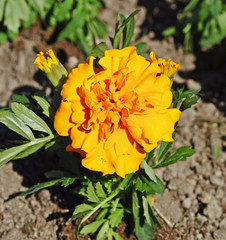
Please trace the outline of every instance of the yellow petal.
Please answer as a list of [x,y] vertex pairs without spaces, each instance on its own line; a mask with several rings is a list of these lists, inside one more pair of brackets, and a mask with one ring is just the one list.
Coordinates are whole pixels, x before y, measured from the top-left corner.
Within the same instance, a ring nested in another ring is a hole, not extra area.
[[137,86],[135,90],[138,95],[144,97],[154,108],[159,110],[168,108],[171,104],[173,95],[172,94],[169,88],[170,84],[170,79],[165,75],[156,76],[156,74],[151,74],[145,78],[143,78],[143,81]]
[[65,82],[63,86],[63,88],[61,92],[61,95],[64,100],[71,101],[79,101],[80,99],[79,92],[79,88],[87,78],[89,78],[95,74],[93,66],[93,62],[95,58],[91,57],[89,60],[89,62],[84,64],[79,64],[78,68],[73,69],[71,73],[69,74],[68,78]]
[[91,111],[87,107],[83,101],[83,105],[82,103],[82,99],[81,101],[76,101],[72,103],[72,116],[71,118],[72,122],[76,123],[80,123],[80,124],[84,122],[85,120],[89,118],[89,111]]
[[114,161],[115,168],[118,175],[124,178],[126,174],[130,173],[135,172],[137,171],[141,162],[145,157],[145,153],[134,140],[127,130],[124,128],[120,128],[113,132],[112,134],[107,140],[104,146],[105,149],[115,149],[115,150],[117,157]]
[[102,141],[91,151],[90,151],[82,161],[82,165],[87,168],[94,171],[99,171],[103,173],[104,175],[108,174],[112,174],[115,172],[115,168],[113,164],[113,162],[117,157],[113,148],[108,150],[104,150],[104,142]]
[[86,152],[82,151],[81,149],[77,149],[73,148],[71,144],[66,147],[66,151],[72,152],[71,151],[79,153],[83,158],[86,156]]
[[127,47],[126,47],[122,49],[116,49],[106,50],[105,52],[105,56],[106,56],[123,57],[127,59],[128,61],[134,57],[137,56],[136,47],[131,46]]
[[78,148],[86,152],[89,152],[95,148],[96,148],[99,143],[98,134],[99,133],[98,129],[86,130],[84,130],[82,126],[77,125],[72,128],[71,131],[70,135],[71,135],[72,142],[71,144],[73,148],[78,149]]
[[179,117],[181,113],[178,109],[167,109],[165,110],[157,111],[153,110],[146,114],[140,115],[137,114],[136,117],[143,132],[143,137],[149,140],[150,143],[155,143],[159,141],[173,141],[172,136],[173,131],[174,133],[174,127],[175,123],[179,120]]
[[58,134],[62,136],[68,136],[69,134],[70,129],[74,126],[74,122],[73,124],[71,120],[72,111],[71,107],[72,103],[70,102],[66,102],[62,100],[60,106],[57,111],[55,117],[54,123],[54,127]]

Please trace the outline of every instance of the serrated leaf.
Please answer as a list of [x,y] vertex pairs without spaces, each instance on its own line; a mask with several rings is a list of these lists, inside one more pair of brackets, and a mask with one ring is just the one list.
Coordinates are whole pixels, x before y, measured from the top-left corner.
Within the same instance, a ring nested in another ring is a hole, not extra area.
[[53,118],[54,114],[55,116],[55,111],[53,107],[45,98],[38,96],[33,96],[33,97],[37,102],[39,105],[43,110],[43,114],[50,118]]
[[56,179],[58,180],[54,180],[42,183],[34,186],[30,188],[26,191],[20,194],[20,196],[26,196],[34,193],[42,189],[50,187],[60,182],[62,180],[60,179]]
[[76,179],[76,177],[65,177],[65,179],[64,177],[61,185],[64,187],[66,187],[72,184],[73,184]]
[[30,128],[26,126],[22,120],[16,116],[12,112],[8,111],[2,111],[4,112],[0,112],[0,122],[7,126],[8,128],[26,138],[30,140],[34,140],[34,136]]
[[10,30],[14,33],[18,33],[18,30],[20,26],[20,21],[23,20],[25,21],[29,19],[29,12],[30,12],[26,2],[24,1],[26,0],[16,0],[18,1],[11,0],[7,0],[5,8],[4,25]]
[[105,221],[108,221],[105,219],[101,219],[103,220],[96,221],[91,223],[84,226],[80,232],[82,234],[90,234],[90,233],[92,234],[96,232],[101,226]]
[[151,161],[154,156],[154,155],[156,148],[151,151],[152,152],[146,153],[146,155],[144,160],[148,163]]
[[165,190],[165,186],[160,179],[156,176],[157,181],[156,183],[152,181],[151,181],[148,179],[143,175],[140,176],[140,177],[142,181],[146,186],[145,186],[147,190],[146,191],[147,194],[154,194],[156,193],[163,194]]
[[62,3],[60,7],[56,5],[55,5],[58,11],[57,10],[57,14],[55,14],[55,17],[57,21],[61,22],[65,20],[68,14],[72,9],[74,1],[72,0],[64,0],[66,1],[62,1]]
[[91,205],[85,204],[81,204],[77,206],[76,207],[76,208],[73,213],[73,215],[75,215],[85,212],[94,210],[93,209],[93,207]]
[[100,202],[96,194],[93,186],[92,183],[89,183],[89,184],[87,188],[87,195],[88,201],[96,203],[99,203]]
[[98,233],[96,240],[105,240],[106,236],[106,234],[109,230],[109,225],[108,221],[106,221],[101,228]]
[[95,186],[96,190],[96,193],[98,197],[102,198],[106,198],[107,197],[100,182],[97,182]]
[[182,102],[181,108],[180,106],[180,111],[183,111],[187,109],[196,104],[197,104],[198,100],[199,102],[199,97],[197,96],[193,96],[195,97],[191,97],[186,99]]
[[153,170],[147,163],[144,159],[142,162],[144,169],[145,172],[150,179],[151,180],[155,182],[156,183],[157,183],[157,179],[155,174]]
[[184,146],[179,148],[173,152],[166,158],[162,162],[155,166],[155,168],[165,167],[173,164],[179,161],[186,161],[186,159],[194,154],[195,152],[192,148],[191,150],[191,146]]
[[113,231],[112,232],[112,236],[113,236],[115,240],[123,240],[123,238],[117,233]]
[[108,218],[109,218],[109,223],[112,228],[117,227],[122,221],[122,219],[124,215],[124,211],[121,207],[121,209],[117,209],[113,212],[112,212]]
[[11,105],[12,110],[16,115],[18,117],[27,125],[31,127],[32,129],[50,134],[51,136],[52,134],[52,132],[46,123],[37,115],[31,110],[26,107],[22,104],[14,102]]

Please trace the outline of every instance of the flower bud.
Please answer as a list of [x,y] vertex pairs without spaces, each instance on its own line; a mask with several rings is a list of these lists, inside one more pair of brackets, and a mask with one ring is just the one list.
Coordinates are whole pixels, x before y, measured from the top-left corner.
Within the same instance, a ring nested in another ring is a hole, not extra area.
[[67,71],[57,58],[51,48],[45,55],[43,52],[40,52],[37,56],[36,60],[34,61],[34,65],[36,66],[45,73],[53,85],[55,87],[60,91],[64,82],[67,78],[68,77],[68,73]]

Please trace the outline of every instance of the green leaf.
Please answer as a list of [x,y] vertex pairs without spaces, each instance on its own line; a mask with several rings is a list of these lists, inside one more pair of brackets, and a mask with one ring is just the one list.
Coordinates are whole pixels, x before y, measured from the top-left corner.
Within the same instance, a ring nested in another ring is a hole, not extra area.
[[18,33],[18,30],[20,26],[20,21],[23,20],[25,21],[29,19],[29,9],[25,0],[16,0],[18,1],[11,0],[7,0],[5,8],[4,25],[10,30],[15,33]]
[[72,184],[73,184],[76,179],[76,177],[65,177],[65,179],[64,177],[61,185],[64,187],[66,187]]
[[53,107],[45,98],[38,96],[33,96],[33,97],[37,102],[39,105],[43,110],[43,114],[52,119],[53,119],[54,115],[55,115],[55,111]]
[[109,225],[108,221],[106,221],[101,228],[98,233],[96,240],[105,240],[106,238],[106,234],[108,233],[109,229]]
[[134,189],[132,195],[132,208],[133,216],[135,227],[135,233],[137,233],[140,226],[139,212],[140,206],[139,207],[139,202],[138,198],[137,193]]
[[115,240],[123,240],[123,238],[117,233],[113,231],[112,232],[112,236],[113,236]]
[[191,0],[185,8],[182,14],[181,15],[179,20],[181,21],[187,14],[189,12],[194,9],[199,2],[199,0]]
[[30,188],[26,191],[20,194],[20,196],[26,196],[34,193],[42,189],[50,187],[60,182],[62,180],[60,179],[56,179],[58,180],[54,180],[42,183],[34,186]]
[[83,11],[76,11],[76,12],[73,17],[72,19],[60,33],[58,37],[58,40],[63,40],[61,39],[67,38],[72,34],[76,32],[74,31],[80,27],[83,27],[85,23],[85,12]]
[[124,29],[126,26],[131,20],[134,16],[140,12],[139,8],[138,10],[135,11],[129,15],[129,16],[122,24],[117,30],[117,32],[115,34],[113,42],[113,47],[114,49],[118,49],[120,44],[120,39]]
[[21,158],[29,155],[33,153],[43,146],[43,145],[49,141],[53,138],[53,136],[50,136],[46,137],[38,139],[34,139],[33,141],[23,144],[19,146],[14,147],[4,150],[1,152],[0,153],[0,166],[2,166],[11,160]]
[[147,46],[147,43],[143,42],[141,42],[135,45],[136,49],[138,55],[141,55],[145,50]]
[[147,200],[147,197],[143,195],[142,194],[142,199],[144,214],[143,214],[147,222],[151,227],[152,223],[150,216],[149,209],[149,204]]
[[90,234],[90,233],[92,234],[96,232],[101,226],[101,225],[108,220],[104,219],[101,219],[103,220],[96,221],[84,226],[80,232],[82,234]]
[[[157,152],[155,159],[155,164],[158,164],[161,160],[168,152],[171,148],[173,144],[173,142],[161,142],[160,146]],[[174,135],[175,137],[175,134]]]
[[29,99],[25,96],[23,95],[16,94],[12,95],[12,97],[13,101],[23,104],[30,104],[30,103]]
[[4,15],[5,5],[6,0],[1,0],[0,3],[0,23],[2,20]]
[[45,0],[29,0],[29,4],[38,12],[40,13],[40,12],[44,11],[45,4]]
[[71,11],[72,10],[74,1],[72,0],[64,0],[66,1],[62,1],[62,3],[60,7],[56,5],[55,5],[57,10],[57,14],[55,14],[56,21],[63,22],[61,21],[66,21],[64,20],[68,17],[67,16]]
[[7,34],[3,32],[0,32],[0,45],[2,45],[7,42],[7,38],[8,40],[7,35]]
[[99,203],[100,202],[96,194],[93,186],[91,182],[90,182],[87,188],[87,195],[88,201],[96,203]]
[[215,18],[219,15],[222,9],[222,2],[219,0],[212,0],[212,4],[211,5],[210,10],[212,14],[212,17]]
[[86,204],[81,204],[77,206],[76,207],[76,208],[73,213],[73,215],[76,215],[80,213],[84,213],[88,211],[92,211],[93,209],[94,208],[90,205]]
[[37,115],[34,112],[23,105],[15,102],[11,104],[12,111],[14,112],[16,116],[20,118],[23,122],[33,129],[39,131],[47,133],[51,135],[52,135],[52,132],[46,123]]
[[156,168],[165,167],[169,165],[173,164],[179,161],[186,161],[187,157],[188,157],[192,156],[195,152],[192,148],[191,150],[191,146],[184,146],[179,148],[173,152],[160,163],[153,168]]
[[92,56],[99,58],[102,58],[104,55],[106,49],[107,51],[107,46],[105,42],[103,42],[99,43],[96,47],[93,48],[92,52],[91,52],[89,57]]
[[24,137],[25,138],[30,140],[34,140],[34,136],[30,128],[25,125],[23,121],[12,113],[13,112],[7,111],[2,111],[4,112],[0,112],[0,122],[7,126],[8,128]]
[[30,142],[33,143],[32,145],[30,144],[31,145],[19,153],[13,158],[14,160],[24,158],[36,152],[43,147],[46,143],[47,142],[41,142],[35,143],[35,141]]
[[164,36],[171,36],[175,34],[176,34],[177,30],[176,26],[171,26],[167,28],[162,32],[163,37]]
[[96,190],[96,193],[98,197],[102,198],[106,198],[107,197],[100,182],[97,182],[95,186]]
[[150,192],[146,191],[148,195],[151,194],[160,193],[158,194],[163,194],[165,190],[165,186],[160,179],[156,176],[157,181],[156,183],[152,181],[151,181],[148,179],[143,175],[139,177],[141,178],[141,179],[144,184],[146,184],[146,187],[149,187],[149,191]]
[[98,215],[96,218],[96,220],[100,220],[104,219],[108,212],[109,211],[108,208],[104,208]]
[[122,221],[122,219],[124,215],[124,209],[120,208],[122,209],[118,209],[118,208],[113,212],[112,212],[108,218],[109,218],[109,223],[112,228],[117,227]]
[[134,17],[132,17],[130,21],[126,26],[124,30],[125,34],[124,32],[123,41],[123,47],[125,47],[129,46],[130,43],[134,33],[135,23]]
[[198,100],[199,102],[199,97],[197,96],[193,96],[195,97],[191,97],[184,100],[181,105],[180,110],[181,111],[183,111],[187,109],[196,104],[197,104]]
[[150,179],[151,180],[155,182],[156,183],[157,183],[157,179],[155,174],[153,170],[147,163],[144,159],[142,162],[144,169],[145,172]]

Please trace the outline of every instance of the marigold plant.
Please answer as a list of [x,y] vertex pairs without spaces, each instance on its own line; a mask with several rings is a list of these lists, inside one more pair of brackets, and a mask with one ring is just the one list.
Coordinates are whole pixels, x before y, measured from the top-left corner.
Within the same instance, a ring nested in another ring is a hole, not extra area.
[[[198,101],[195,91],[179,89],[175,91],[171,88],[174,74],[180,66],[169,59],[156,58],[152,51],[149,58],[145,52],[145,43],[139,43],[135,46],[129,46],[134,31],[134,16],[139,11],[135,11],[127,19],[123,14],[117,17],[116,31],[115,36],[111,38],[113,49],[108,50],[105,42],[100,43],[93,49],[88,61],[73,69],[69,75],[51,49],[46,53],[39,53],[34,63],[45,73],[56,89],[50,102],[44,98],[37,95],[31,97],[36,101],[36,105],[24,96],[14,95],[11,108],[0,111],[0,122],[23,137],[20,145],[0,151],[0,167],[9,161],[26,157],[43,147],[48,148],[54,146],[55,152],[54,161],[59,161],[60,169],[50,171],[44,174],[51,180],[34,186],[20,195],[26,196],[44,188],[59,184],[64,187],[72,185],[73,193],[80,197],[82,203],[76,206],[71,220],[80,219],[75,237],[79,240],[79,234],[89,234],[97,240],[113,239],[122,240],[122,238],[115,230],[122,221],[126,222],[128,228],[139,240],[150,239],[154,236],[154,231],[161,224],[155,214],[154,193],[163,194],[165,187],[161,180],[154,173],[155,168],[165,167],[180,161],[184,161],[194,153],[190,146],[185,146],[172,151],[170,150],[175,139],[175,131],[181,112],[190,107]],[[94,214],[96,214],[91,223],[85,225],[80,229],[81,225]],[[79,153],[83,159],[78,159],[75,152]],[[50,121],[43,121],[47,116]]]

